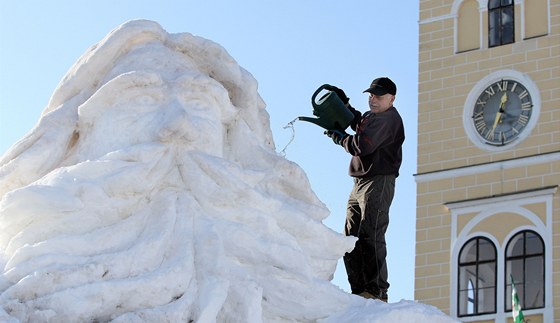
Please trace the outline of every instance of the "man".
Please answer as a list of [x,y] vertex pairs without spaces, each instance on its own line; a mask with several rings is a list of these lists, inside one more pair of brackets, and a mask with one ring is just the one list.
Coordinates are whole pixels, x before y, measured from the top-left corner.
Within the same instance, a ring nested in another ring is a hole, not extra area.
[[341,145],[351,156],[349,175],[354,178],[354,185],[349,197],[344,234],[358,237],[354,250],[343,257],[352,293],[368,298],[375,298],[387,302],[388,296],[387,291],[389,287],[386,259],[386,248],[385,235],[389,222],[389,210],[394,194],[395,180],[398,176],[402,158],[402,145],[405,138],[403,122],[397,110],[393,105],[396,94],[396,85],[386,76],[374,80],[365,92],[369,93],[369,111],[362,114],[350,106],[348,98],[342,90],[333,86],[329,89],[335,92],[356,116],[350,127],[356,132],[353,136],[339,130],[331,130],[324,132],[337,144]]

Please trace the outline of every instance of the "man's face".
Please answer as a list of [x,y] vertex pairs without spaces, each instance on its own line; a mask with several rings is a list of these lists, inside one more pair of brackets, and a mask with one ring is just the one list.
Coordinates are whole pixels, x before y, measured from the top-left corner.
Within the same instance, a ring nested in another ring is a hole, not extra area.
[[388,93],[380,96],[370,93],[369,98],[369,104],[370,110],[374,113],[379,113],[384,112],[390,108],[393,104],[395,97],[394,95]]

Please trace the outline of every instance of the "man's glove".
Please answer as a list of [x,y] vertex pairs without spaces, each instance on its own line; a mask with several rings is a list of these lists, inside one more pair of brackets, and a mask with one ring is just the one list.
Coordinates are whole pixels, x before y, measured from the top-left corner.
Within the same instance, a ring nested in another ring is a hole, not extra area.
[[338,145],[342,145],[343,139],[349,136],[345,131],[335,130],[328,130],[323,133],[333,140],[334,143]]
[[327,85],[326,87],[325,85],[325,89],[329,91],[335,92],[344,104],[348,104],[349,100],[349,98],[348,98],[343,90],[335,86],[331,85]]

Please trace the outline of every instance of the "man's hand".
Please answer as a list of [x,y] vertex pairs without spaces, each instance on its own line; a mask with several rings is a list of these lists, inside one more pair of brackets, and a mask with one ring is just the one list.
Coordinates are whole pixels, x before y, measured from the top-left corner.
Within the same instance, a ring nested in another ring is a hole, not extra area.
[[323,133],[333,140],[334,143],[338,145],[342,145],[343,140],[348,136],[349,136],[345,131],[335,130],[328,130]]
[[337,95],[345,105],[348,104],[349,100],[349,98],[348,98],[343,90],[335,86],[331,85],[327,85],[326,87],[325,85],[325,89],[329,91],[335,92]]

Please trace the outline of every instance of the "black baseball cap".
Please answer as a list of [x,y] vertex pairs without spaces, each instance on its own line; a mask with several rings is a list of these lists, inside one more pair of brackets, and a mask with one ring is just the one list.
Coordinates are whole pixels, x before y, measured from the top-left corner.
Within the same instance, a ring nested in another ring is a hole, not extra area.
[[364,93],[367,92],[371,93],[375,95],[380,96],[388,93],[393,95],[397,95],[396,94],[397,89],[395,84],[393,81],[386,77],[381,77],[373,80],[369,88],[364,91]]

